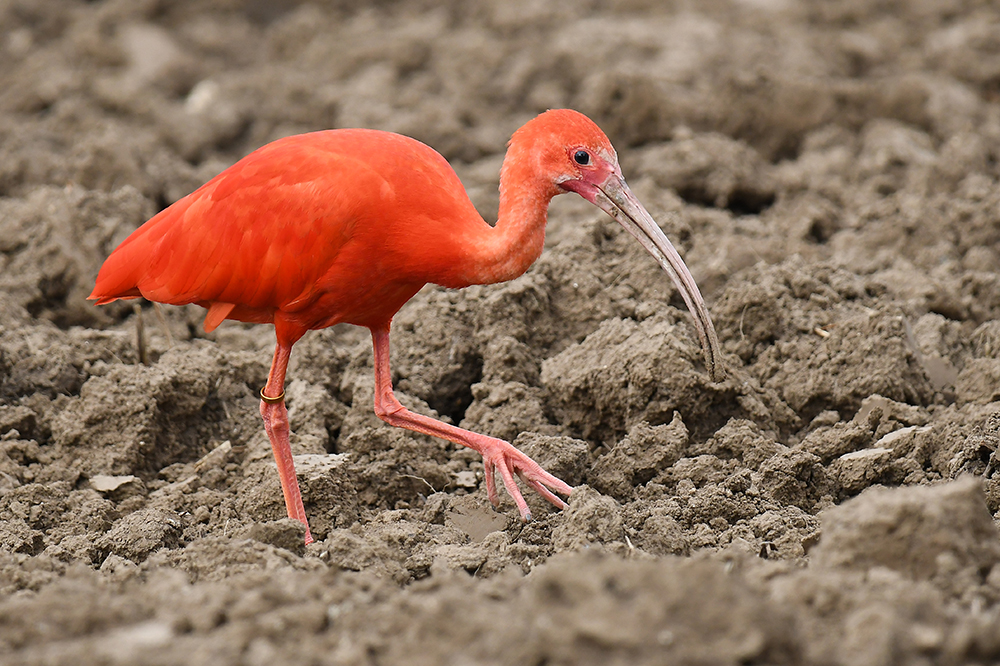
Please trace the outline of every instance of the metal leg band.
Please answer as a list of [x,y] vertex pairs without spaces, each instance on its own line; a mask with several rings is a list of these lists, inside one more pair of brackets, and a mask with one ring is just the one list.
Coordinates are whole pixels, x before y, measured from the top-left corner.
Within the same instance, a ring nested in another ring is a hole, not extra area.
[[280,403],[284,401],[285,395],[284,391],[281,392],[281,394],[275,397],[270,397],[264,394],[264,387],[260,391],[260,396],[263,401],[268,404],[276,404]]

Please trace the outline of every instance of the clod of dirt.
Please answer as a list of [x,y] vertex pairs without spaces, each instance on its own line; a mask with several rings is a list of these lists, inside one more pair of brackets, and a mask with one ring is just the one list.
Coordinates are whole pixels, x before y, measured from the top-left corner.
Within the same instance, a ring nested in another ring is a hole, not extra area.
[[315,558],[303,558],[286,549],[252,539],[212,536],[191,541],[181,549],[162,549],[152,553],[141,566],[141,571],[159,571],[158,575],[167,577],[176,575],[185,582],[216,581],[266,570],[282,569],[321,572],[327,568]]
[[131,560],[138,563],[146,559],[151,553],[162,548],[177,548],[182,526],[181,521],[177,515],[160,509],[148,508],[133,512],[119,520],[98,542],[98,546],[114,554]]
[[688,529],[672,515],[674,507],[670,507],[666,502],[659,506],[655,505],[649,508],[647,517],[637,522],[642,526],[638,530],[634,529],[631,538],[635,545],[653,556],[676,555],[688,555],[691,549],[691,538]]
[[552,436],[559,432],[559,428],[550,423],[545,411],[543,389],[516,382],[498,384],[481,382],[472,386],[473,401],[466,411],[461,426],[467,429],[497,437],[506,441],[512,441],[522,433],[531,432]]
[[532,433],[522,433],[512,442],[516,447],[540,464],[543,468],[572,486],[580,484],[586,477],[590,459],[590,445],[585,441],[568,437],[549,436]]
[[584,438],[602,441],[614,441],[641,420],[656,425],[670,422],[675,411],[680,412],[685,421],[708,425],[718,420],[717,401],[724,400],[727,391],[714,386],[703,372],[696,369],[701,360],[700,351],[695,343],[681,333],[681,328],[658,315],[637,323],[633,320],[613,319],[605,322],[582,342],[545,361],[542,367],[541,380],[548,393],[548,403],[558,419]]
[[755,470],[765,461],[782,451],[785,447],[763,432],[757,424],[750,420],[732,418],[700,447],[694,447],[693,451],[703,451],[723,459],[739,459],[748,469]]
[[681,458],[688,444],[688,430],[676,411],[670,423],[654,426],[642,421],[632,427],[627,436],[596,461],[589,477],[594,488],[601,492],[622,500],[631,497],[634,487],[645,484],[661,470],[670,467]]
[[0,530],[0,546],[5,552],[15,553],[35,554],[41,552],[44,546],[44,536],[42,532],[31,528],[23,518],[6,519]]
[[465,299],[460,293],[440,291],[428,295],[425,302],[415,303],[395,317],[393,324],[393,370],[400,379],[397,383],[398,390],[423,400],[438,413],[460,421],[472,400],[471,387],[482,375],[482,360],[470,326],[471,312],[454,306]]
[[[821,425],[805,436],[798,448],[818,456],[827,465],[833,460],[870,445],[873,439],[872,427],[864,419],[859,423],[856,418],[847,422],[836,422],[832,427]],[[839,413],[836,418],[839,421]],[[816,424],[815,418],[812,424]]]
[[800,261],[792,259],[778,266],[754,267],[724,293],[716,309],[717,324],[726,343],[746,360],[765,386],[776,389],[792,409],[812,417],[824,410],[856,411],[863,399],[876,393],[900,402],[924,406],[935,395],[913,343],[905,312],[894,306],[871,306],[864,304],[864,290],[857,278],[839,269],[823,266],[804,271]]
[[676,130],[673,141],[651,149],[646,149],[634,158],[641,172],[650,175],[658,186],[673,189],[687,202],[698,205],[729,209],[736,215],[759,214],[774,202],[776,183],[769,166],[754,149],[743,143],[718,134],[711,133],[695,136],[688,128]]
[[782,504],[797,506],[807,511],[814,509],[817,501],[831,490],[826,471],[817,456],[802,450],[785,449],[762,463],[754,478],[754,483],[764,495]]
[[880,481],[889,466],[893,453],[892,449],[877,447],[847,453],[834,460],[829,467],[828,473],[832,480],[839,485],[842,491],[848,494],[854,494]]
[[607,544],[621,541],[623,536],[620,504],[613,498],[605,496],[585,486],[574,491],[569,507],[564,513],[563,519],[552,533],[552,544],[557,552],[590,547],[598,543]]
[[[74,325],[92,325],[106,320],[105,313],[88,306],[85,299],[91,287],[90,281],[100,264],[94,259],[109,251],[124,239],[123,233],[133,230],[153,212],[148,200],[132,187],[120,187],[110,194],[79,187],[59,188],[38,188],[26,200],[0,198],[0,268],[0,287],[12,302],[23,307],[34,316],[52,321],[64,329]],[[71,238],[64,232],[73,229]]]
[[961,576],[957,573],[966,570],[984,579],[1000,561],[1000,535],[985,504],[981,482],[969,476],[947,484],[889,489],[874,487],[842,505],[829,509],[822,515],[823,535],[813,554],[813,562],[820,567],[867,570],[873,567],[885,567],[915,580],[937,580],[947,586]]
[[298,555],[303,555],[306,549],[304,540],[306,531],[304,525],[299,521],[287,518],[274,521],[254,523],[246,532],[246,536],[259,542],[282,548]]
[[994,358],[975,358],[969,360],[958,376],[956,384],[956,396],[959,404],[970,403],[986,404],[1000,399],[1000,359]]
[[[238,428],[236,422],[252,416],[249,410],[236,409],[237,405],[252,404],[251,394],[247,387],[240,353],[222,353],[213,345],[182,353],[168,352],[153,366],[110,365],[101,375],[94,374],[81,389],[81,396],[65,403],[52,420],[53,439],[57,445],[75,450],[93,450],[78,470],[87,474],[133,474],[147,479],[166,466],[198,451],[200,446],[191,447],[194,441],[206,442],[214,436],[221,440]],[[231,414],[237,415],[233,422],[227,416]]]
[[[37,415],[34,411],[23,405],[1,405],[0,410],[0,436],[5,436],[4,440],[22,436],[31,438],[34,434],[37,424]],[[17,434],[7,434],[14,430]]]
[[[664,663],[702,663],[791,662],[799,650],[789,631],[791,623],[763,597],[728,577],[723,567],[716,563],[668,558],[651,562],[621,562],[611,569],[608,557],[567,555],[557,556],[528,580],[526,601],[550,619],[544,626],[544,652],[556,663],[574,662],[583,664],[640,663],[654,657]],[[581,652],[574,648],[584,642],[591,648]],[[574,565],[564,568],[553,566],[563,562]]]
[[334,443],[331,439],[331,433],[336,433],[340,431],[347,408],[321,386],[307,382],[300,377],[288,383],[286,390],[286,396],[290,426],[296,437],[295,443],[297,450],[315,453],[323,453],[333,450]]
[[352,479],[352,472],[349,462],[344,455],[303,454],[294,456],[294,461],[307,512],[310,517],[310,527],[317,540],[322,540],[331,529],[349,527],[358,520],[359,512],[356,489]]

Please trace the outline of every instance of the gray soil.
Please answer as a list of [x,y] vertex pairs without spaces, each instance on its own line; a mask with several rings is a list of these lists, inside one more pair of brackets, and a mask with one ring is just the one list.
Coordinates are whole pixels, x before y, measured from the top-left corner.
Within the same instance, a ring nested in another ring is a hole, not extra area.
[[[983,664],[1000,662],[1000,11],[987,0],[462,1],[348,2],[7,0],[0,4],[0,662],[7,664]],[[614,141],[632,188],[679,247],[706,296],[723,345],[728,378],[709,381],[689,316],[664,272],[612,220],[577,197],[560,197],[552,205],[545,255],[512,283],[454,291],[428,286],[393,322],[393,372],[400,400],[415,410],[512,441],[576,488],[564,512],[527,493],[535,521],[523,526],[506,494],[497,512],[486,501],[481,459],[472,451],[386,426],[373,415],[371,345],[366,331],[344,326],[309,334],[295,348],[287,389],[297,466],[316,543],[304,548],[300,525],[287,519],[256,396],[269,366],[274,331],[230,322],[205,335],[200,307],[141,309],[150,364],[139,363],[132,303],[97,308],[85,300],[103,258],[139,224],[251,150],[281,136],[320,128],[362,126],[405,132],[435,147],[451,160],[485,218],[494,219],[504,142],[518,125],[548,107],[574,107],[592,116]]]

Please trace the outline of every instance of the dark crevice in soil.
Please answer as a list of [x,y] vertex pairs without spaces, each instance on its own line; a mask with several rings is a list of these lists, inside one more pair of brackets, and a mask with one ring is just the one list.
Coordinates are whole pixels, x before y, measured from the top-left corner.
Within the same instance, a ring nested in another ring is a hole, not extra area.
[[698,185],[692,185],[678,190],[678,195],[688,203],[704,207],[710,207],[728,210],[737,216],[750,215],[759,215],[773,205],[776,199],[775,192],[760,192],[743,189],[736,189],[726,198],[722,198]]

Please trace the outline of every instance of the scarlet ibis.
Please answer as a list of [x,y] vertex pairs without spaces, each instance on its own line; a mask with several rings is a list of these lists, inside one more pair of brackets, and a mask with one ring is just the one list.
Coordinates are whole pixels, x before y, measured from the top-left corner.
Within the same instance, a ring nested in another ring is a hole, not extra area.
[[416,140],[393,133],[363,129],[328,130],[287,137],[263,146],[145,223],[116,248],[101,267],[90,299],[100,304],[137,297],[174,305],[196,303],[208,309],[203,328],[211,332],[225,319],[274,324],[277,342],[268,379],[261,391],[260,412],[275,456],[288,515],[306,525],[306,544],[312,541],[293,465],[283,387],[292,347],[306,332],[344,322],[369,328],[373,339],[376,413],[386,423],[460,443],[483,454],[488,498],[498,505],[494,469],[499,469],[504,484],[526,522],[531,514],[516,484],[515,475],[558,508],[567,506],[555,493],[569,496],[572,488],[505,441],[455,427],[402,407],[391,386],[389,334],[392,317],[427,282],[453,288],[507,281],[523,274],[542,252],[549,201],[559,194],[573,191],[609,214],[636,238],[672,278],[692,314],[712,379],[721,377],[719,342],[698,287],[680,256],[625,183],[613,145],[594,122],[574,110],[550,110],[529,121],[512,135],[501,171],[499,216],[493,228],[476,212],[455,172],[440,154]]

